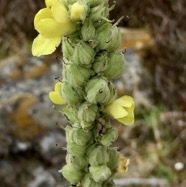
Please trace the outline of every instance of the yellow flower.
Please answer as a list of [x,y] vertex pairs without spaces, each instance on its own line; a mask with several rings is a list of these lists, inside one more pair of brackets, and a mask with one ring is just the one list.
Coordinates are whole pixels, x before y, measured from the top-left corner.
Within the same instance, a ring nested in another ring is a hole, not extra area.
[[60,82],[58,82],[55,84],[54,91],[49,92],[49,97],[51,101],[55,104],[62,105],[60,104],[65,104],[66,103],[64,99],[62,97],[61,93],[61,89],[62,83]]
[[71,21],[69,17],[69,13],[66,9],[64,5],[58,0],[45,0],[46,8],[41,9],[35,16],[34,20],[34,24],[35,28],[39,33],[39,35],[34,39],[32,47],[32,52],[34,56],[39,56],[43,55],[50,54],[55,51],[56,48],[61,42],[62,37],[73,32],[75,28],[74,24]]
[[77,2],[75,3],[70,7],[71,15],[70,14],[71,18],[71,19],[78,20],[84,20],[86,16],[86,7],[83,5]]
[[118,167],[116,169],[117,172],[122,173],[126,173],[128,169],[129,161],[130,160],[125,157],[121,157],[119,158]]
[[114,118],[120,122],[126,125],[130,125],[134,123],[134,101],[132,97],[128,96],[124,96],[114,101],[110,104],[106,106],[106,112],[112,116]]

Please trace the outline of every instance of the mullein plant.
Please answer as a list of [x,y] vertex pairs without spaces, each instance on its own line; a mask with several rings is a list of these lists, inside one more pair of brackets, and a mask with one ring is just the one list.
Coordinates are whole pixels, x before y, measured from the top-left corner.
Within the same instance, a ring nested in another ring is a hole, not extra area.
[[118,130],[110,124],[110,116],[125,125],[131,125],[134,121],[134,101],[132,97],[126,95],[116,99],[117,95],[116,87],[111,81],[118,78],[122,75],[124,68],[124,57],[123,53],[117,50],[120,43],[120,35],[117,23],[112,24],[113,21],[109,20],[109,11],[115,6],[109,7],[108,0],[45,0],[46,8],[41,9],[36,15],[34,19],[34,25],[39,34],[33,41],[32,52],[34,56],[47,55],[53,53],[62,41],[63,62],[62,81],[58,81],[54,87],[54,91],[49,92],[49,97],[53,104],[58,106],[68,120],[69,124],[65,127],[67,147],[66,164],[59,172],[69,181],[71,186],[84,187],[114,187],[113,176],[118,172],[126,173],[129,160],[120,154],[117,149],[110,146],[115,142],[118,137]]

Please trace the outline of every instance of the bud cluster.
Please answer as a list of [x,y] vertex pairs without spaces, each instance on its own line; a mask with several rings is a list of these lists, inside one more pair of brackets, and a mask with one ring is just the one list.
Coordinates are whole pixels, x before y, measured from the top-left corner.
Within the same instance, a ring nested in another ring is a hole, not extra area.
[[124,68],[124,58],[121,52],[116,51],[120,43],[120,36],[118,28],[108,20],[109,12],[108,0],[64,0],[65,5],[69,11],[72,19],[76,24],[76,32],[68,36],[64,36],[62,40],[63,62],[63,83],[61,87],[61,97],[68,103],[63,108],[63,112],[67,119],[71,125],[65,128],[67,145],[66,165],[61,170],[64,177],[73,185],[85,187],[115,187],[112,178],[116,171],[119,160],[119,154],[116,149],[110,147],[118,137],[118,133],[117,129],[111,126],[108,118],[104,111],[104,107],[115,100],[117,95],[115,86],[110,80],[120,78]]

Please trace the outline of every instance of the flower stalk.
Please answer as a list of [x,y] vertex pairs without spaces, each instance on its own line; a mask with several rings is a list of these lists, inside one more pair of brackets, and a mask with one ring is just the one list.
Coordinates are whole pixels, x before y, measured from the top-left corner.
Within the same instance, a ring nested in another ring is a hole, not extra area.
[[49,93],[50,100],[56,105],[62,105],[62,112],[67,117],[69,124],[65,127],[67,147],[66,164],[60,171],[65,178],[70,182],[71,186],[84,187],[115,187],[113,180],[115,172],[127,172],[128,160],[119,153],[116,148],[110,147],[118,139],[118,130],[110,124],[110,116],[122,123],[126,125],[131,125],[134,121],[134,102],[132,97],[126,95],[116,100],[117,94],[116,88],[111,80],[116,79],[122,75],[124,68],[124,57],[122,52],[117,51],[120,43],[120,34],[117,26],[112,24],[109,18],[109,12],[113,7],[109,8],[108,0],[45,0],[46,8],[40,10],[36,15],[34,21],[35,29],[40,33],[33,43],[32,50],[33,55],[38,56],[51,54],[62,41],[63,63],[62,82],[57,82],[53,91]]

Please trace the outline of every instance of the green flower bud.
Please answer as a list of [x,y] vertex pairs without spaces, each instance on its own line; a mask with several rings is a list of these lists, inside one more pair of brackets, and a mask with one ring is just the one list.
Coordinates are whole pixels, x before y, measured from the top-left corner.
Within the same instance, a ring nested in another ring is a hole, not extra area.
[[117,91],[115,85],[111,82],[109,82],[110,96],[109,100],[108,100],[107,104],[111,103],[116,99],[117,95]]
[[89,169],[90,172],[94,181],[97,182],[103,182],[107,180],[108,180],[112,173],[111,172],[109,168],[105,165],[100,165],[98,166],[90,166]]
[[78,118],[81,120],[88,122],[93,122],[95,119],[97,115],[98,110],[98,106],[97,105],[86,102],[84,103],[81,105],[80,105],[78,113]]
[[68,5],[71,5],[75,3],[76,2],[78,1],[76,0],[62,0],[62,1],[68,8]]
[[92,122],[81,121],[81,127],[85,130],[90,130],[94,125],[94,123]]
[[69,84],[65,82],[62,87],[61,90],[62,88],[62,96],[66,102],[72,105],[74,105],[80,102],[81,102],[81,101],[83,97],[83,93],[81,91],[83,90],[77,89],[77,90]]
[[93,144],[89,146],[86,151],[86,156],[89,157],[90,153],[93,149],[97,149],[95,148],[100,144]]
[[95,53],[92,47],[86,43],[86,42],[82,41],[77,44],[76,45],[73,55],[73,62],[77,64],[84,65],[89,65],[93,62]]
[[100,27],[99,26],[96,33],[97,35],[98,44],[97,48],[100,50],[104,50],[108,48],[110,44],[109,42],[110,42],[112,36],[111,33],[112,24],[107,22],[103,23]]
[[78,111],[76,107],[72,107],[68,105],[67,106],[63,108],[63,113],[67,118],[68,121],[73,124],[78,122],[77,111]]
[[87,92],[86,100],[91,103],[107,103],[110,97],[110,90],[108,85],[108,81],[104,78],[94,78],[90,80],[89,81],[87,84],[85,88],[86,94]]
[[75,156],[71,154],[67,154],[66,159],[67,164],[69,164],[73,165],[74,168],[78,170],[85,169],[86,168],[88,164],[85,158],[83,157],[81,157]]
[[68,60],[69,60],[69,58],[73,55],[74,49],[72,45],[70,44],[68,40],[69,40],[68,37],[63,37],[62,41],[62,45],[63,57]]
[[81,128],[81,122],[78,121],[74,123],[72,125],[73,128]]
[[108,2],[108,0],[88,0],[88,2],[87,2],[89,5],[95,7],[93,6],[97,6],[101,4],[105,4],[105,6]]
[[82,146],[87,144],[90,140],[92,137],[92,133],[90,131],[86,131],[82,129],[81,128],[77,129],[74,128],[71,133],[72,138],[73,142],[77,144],[78,145],[82,145]]
[[84,156],[86,150],[86,146],[76,145],[78,144],[73,143],[69,143],[67,146],[67,152],[70,154],[75,155],[80,157]]
[[91,8],[89,18],[94,21],[98,21],[104,18],[107,18],[109,13],[109,11],[108,7],[103,4],[105,3],[100,4],[99,2],[99,5],[95,7]]
[[99,145],[101,146],[91,146],[91,148],[88,152],[88,159],[91,166],[96,166],[102,164],[106,164],[109,160],[109,155],[108,155],[106,147]]
[[86,19],[81,29],[81,35],[83,40],[86,41],[92,40],[95,39],[96,34],[96,30],[91,20],[87,19]]
[[120,77],[122,75],[124,68],[124,58],[123,53],[119,52],[114,52],[110,54],[108,63],[107,67],[104,72],[104,74],[107,78],[111,79],[115,79]]
[[85,175],[84,179],[82,181],[82,186],[85,187],[102,187],[102,183],[98,183],[96,182],[92,179],[90,174],[86,174],[88,175]]
[[69,164],[65,165],[59,172],[63,173],[62,174],[70,183],[75,184],[79,182],[82,178],[84,174],[82,170],[78,170],[73,167],[73,165]]
[[109,146],[117,140],[118,136],[118,132],[116,128],[109,128],[111,129],[107,129],[107,130],[102,137],[100,141],[101,144],[108,147]]
[[79,87],[83,85],[89,78],[91,73],[88,69],[82,66],[75,64],[70,64],[72,65],[68,65],[64,66],[64,71],[63,75],[65,80],[66,80],[74,87]]
[[68,143],[72,143],[71,134],[71,133],[73,129],[71,126],[67,126],[65,127],[66,141]]
[[103,52],[102,53],[97,55],[95,58],[93,66],[93,70],[97,73],[103,72],[107,67],[108,59],[108,53],[105,51]]
[[70,44],[74,47],[76,43],[80,42],[81,40],[79,33],[79,31],[76,32],[68,36],[68,40]]
[[110,52],[114,51],[115,50],[119,47],[120,41],[120,36],[118,28],[116,26],[112,26],[112,24],[107,22],[104,23],[104,24],[97,29],[97,33],[98,47],[97,45],[98,50],[106,50]]
[[114,170],[116,168],[119,161],[119,153],[116,149],[112,148],[109,147],[108,150],[109,158],[109,162],[108,160],[107,166],[112,170]]
[[113,25],[111,31],[111,36],[112,36],[110,41],[109,44],[110,44],[108,48],[106,49],[110,52],[112,52],[116,50],[116,48],[117,50],[119,46],[121,41],[121,35],[119,29],[116,25]]

